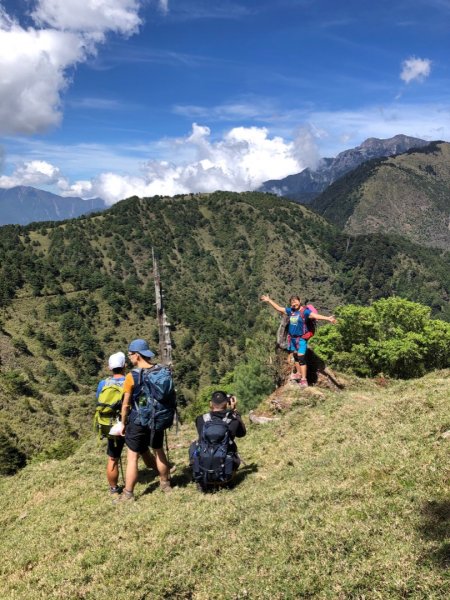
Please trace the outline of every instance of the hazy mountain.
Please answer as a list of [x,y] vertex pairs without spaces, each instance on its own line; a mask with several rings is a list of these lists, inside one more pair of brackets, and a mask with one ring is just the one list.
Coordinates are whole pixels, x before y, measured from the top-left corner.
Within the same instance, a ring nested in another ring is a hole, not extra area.
[[419,244],[450,250],[450,143],[434,142],[423,148],[414,150],[393,157],[367,162],[334,183],[312,202],[311,207],[332,222],[349,233],[358,235],[379,232],[401,235]]
[[324,158],[317,169],[306,169],[300,173],[292,175],[280,180],[271,180],[264,182],[258,191],[268,192],[287,197],[305,204],[311,203],[313,199],[326,189],[330,184],[368,160],[402,153],[411,149],[426,146],[429,142],[416,138],[403,135],[398,135],[389,139],[369,138],[358,147],[341,152],[334,158]]
[[106,206],[105,202],[99,198],[84,200],[78,197],[62,197],[46,191],[27,186],[18,186],[8,189],[0,188],[0,225],[13,224],[25,225],[32,222],[45,221],[58,221],[77,217],[90,212],[104,210]]

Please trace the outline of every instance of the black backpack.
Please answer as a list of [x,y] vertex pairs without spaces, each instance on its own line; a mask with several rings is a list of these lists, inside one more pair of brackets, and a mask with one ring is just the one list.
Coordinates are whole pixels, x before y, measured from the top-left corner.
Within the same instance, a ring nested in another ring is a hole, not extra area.
[[232,479],[236,463],[236,454],[230,450],[231,439],[228,425],[232,420],[229,413],[222,419],[212,417],[210,413],[203,414],[204,423],[200,440],[193,444],[190,457],[193,470],[193,478],[204,490],[209,486],[215,486],[222,485],[228,482]]

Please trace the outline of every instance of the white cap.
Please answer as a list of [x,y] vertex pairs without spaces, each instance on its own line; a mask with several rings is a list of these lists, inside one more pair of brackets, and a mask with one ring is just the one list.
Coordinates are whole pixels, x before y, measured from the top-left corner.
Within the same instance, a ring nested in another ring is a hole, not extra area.
[[110,370],[112,370],[116,368],[123,368],[125,365],[125,356],[123,352],[118,352],[114,354],[113,354],[109,357],[108,364]]

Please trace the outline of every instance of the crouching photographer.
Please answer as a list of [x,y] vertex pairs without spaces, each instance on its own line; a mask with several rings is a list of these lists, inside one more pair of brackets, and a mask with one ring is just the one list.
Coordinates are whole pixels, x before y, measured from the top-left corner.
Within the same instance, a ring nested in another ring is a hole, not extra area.
[[236,398],[222,391],[217,391],[212,394],[210,405],[210,411],[196,418],[196,426],[198,434],[198,440],[192,443],[189,450],[189,457],[193,472],[193,479],[197,484],[198,489],[202,491],[213,490],[225,485],[229,485],[241,462],[237,450],[235,439],[246,436],[246,428],[236,408],[237,404]]

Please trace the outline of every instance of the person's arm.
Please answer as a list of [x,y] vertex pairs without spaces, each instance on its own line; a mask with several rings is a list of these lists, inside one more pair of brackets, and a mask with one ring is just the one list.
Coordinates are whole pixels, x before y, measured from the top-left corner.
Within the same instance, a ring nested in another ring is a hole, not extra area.
[[286,314],[285,308],[279,305],[275,302],[267,295],[262,295],[260,299],[261,299],[261,301],[269,303],[276,311],[282,314]]
[[202,432],[204,423],[203,416],[204,415],[201,415],[197,416],[195,423],[198,435],[198,439],[200,439]]
[[96,392],[96,400],[98,400],[100,393],[104,386],[104,380],[103,380],[99,382]]
[[307,318],[313,319],[316,320],[324,320],[329,322],[333,324],[336,324],[337,320],[333,315],[329,316],[324,316],[317,313],[313,313],[311,312]]
[[240,438],[246,436],[246,428],[239,413],[238,413],[236,409],[237,405],[237,401],[235,396],[231,396],[229,401],[229,405],[233,413],[233,419],[229,426],[232,436]]
[[130,407],[134,383],[131,373],[128,373],[125,379],[124,386],[124,393],[121,410],[121,415],[122,431],[120,435],[124,436],[128,416],[130,409]]

